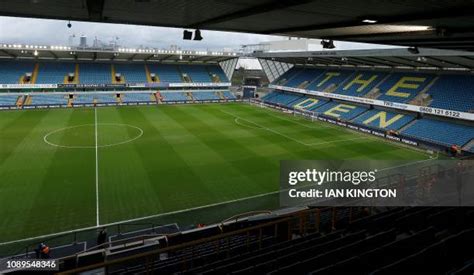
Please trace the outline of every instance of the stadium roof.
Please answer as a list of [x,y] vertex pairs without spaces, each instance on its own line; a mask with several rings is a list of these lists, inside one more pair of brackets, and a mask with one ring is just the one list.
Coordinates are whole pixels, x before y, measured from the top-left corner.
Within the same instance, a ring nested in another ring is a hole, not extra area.
[[188,63],[197,62],[212,63],[225,61],[231,59],[237,58],[239,54],[232,52],[202,51],[188,50],[172,50],[156,49],[116,48],[98,48],[96,49],[62,46],[29,45],[13,44],[6,44],[0,43],[0,59],[31,59],[35,58],[40,59],[71,60],[117,61],[136,61],[159,62],[184,62]]
[[253,56],[260,59],[285,63],[303,65],[363,67],[384,68],[429,69],[474,71],[474,52],[419,48],[415,50],[407,48],[395,48],[393,49],[359,50],[329,51],[283,52],[255,52]]
[[445,0],[432,1],[420,0],[365,0],[361,1],[335,0],[241,0],[226,1],[206,0],[193,1],[185,0],[13,0],[2,0],[0,4],[0,15],[59,19],[70,20],[133,24],[245,32],[265,34],[280,34],[294,36],[352,41],[440,48],[474,50],[474,2]]

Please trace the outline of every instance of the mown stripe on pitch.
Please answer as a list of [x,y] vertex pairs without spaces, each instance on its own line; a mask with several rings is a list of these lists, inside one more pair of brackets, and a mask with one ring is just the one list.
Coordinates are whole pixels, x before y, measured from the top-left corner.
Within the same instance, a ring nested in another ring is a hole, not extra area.
[[[276,174],[273,179],[278,180],[278,172],[279,164],[278,160],[268,158],[264,156],[260,156],[235,140],[231,137],[223,133],[221,129],[212,123],[210,120],[220,120],[221,118],[212,114],[206,116],[204,113],[209,109],[204,106],[196,106],[180,113],[180,117],[174,117],[175,121],[184,127],[203,143],[205,144],[242,175],[248,178],[248,183],[260,186],[259,191],[256,187],[244,189],[248,192],[249,190],[252,194],[269,191],[269,188],[262,188],[264,184],[270,180],[264,172],[272,171]],[[235,159],[232,152],[236,150],[241,154],[247,156],[246,159]],[[190,126],[186,121],[199,121],[200,128]],[[277,189],[277,182],[272,182],[274,185],[272,190]],[[207,139],[208,134],[214,137],[212,139]],[[243,185],[238,187],[244,187]]]

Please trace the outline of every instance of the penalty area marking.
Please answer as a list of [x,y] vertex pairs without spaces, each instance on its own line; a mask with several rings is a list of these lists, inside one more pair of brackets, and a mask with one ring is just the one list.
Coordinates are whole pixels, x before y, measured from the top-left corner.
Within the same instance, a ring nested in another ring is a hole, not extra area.
[[[140,127],[135,126],[127,124],[109,123],[95,123],[93,124],[84,124],[67,127],[61,128],[50,132],[46,134],[43,138],[44,142],[49,145],[56,147],[72,149],[92,149],[109,147],[121,145],[129,143],[141,138],[144,132]],[[79,145],[77,146],[73,145],[71,146],[58,144],[51,142],[47,138],[56,133],[67,130],[77,128],[89,126],[93,126],[97,131],[97,126],[103,126],[101,125],[118,126],[123,126],[135,129],[139,131],[138,135],[132,138],[128,139],[124,141],[108,144],[100,145],[96,144],[89,146],[83,146]]]
[[[257,129],[266,130],[291,140],[305,146],[314,146],[328,144],[345,142],[358,140],[367,139],[366,137],[361,137],[346,139],[327,141],[318,142],[310,143],[306,143],[279,132],[273,129],[266,127],[263,126],[252,121],[242,118],[231,113],[226,111],[220,110],[221,112],[225,113],[234,117],[234,122],[239,125],[250,128],[255,129]],[[257,127],[254,127],[237,122],[240,121],[244,121],[251,124],[255,125]]]

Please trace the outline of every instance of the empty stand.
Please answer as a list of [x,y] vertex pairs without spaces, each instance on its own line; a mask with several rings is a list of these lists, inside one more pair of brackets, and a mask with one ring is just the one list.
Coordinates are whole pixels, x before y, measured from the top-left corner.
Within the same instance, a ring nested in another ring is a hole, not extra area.
[[148,64],[148,68],[150,72],[151,73],[155,73],[159,78],[161,82],[176,83],[184,82],[183,81],[181,75],[181,74],[178,69],[177,65],[165,64]]
[[408,73],[392,73],[379,87],[381,94],[377,99],[395,102],[406,103],[416,97],[424,88],[428,86],[435,77],[436,76],[428,74]]
[[98,63],[82,63],[79,65],[80,69],[80,75],[79,80],[81,84],[112,84],[111,66],[110,64]]
[[474,138],[474,128],[470,126],[440,120],[430,119],[422,119],[415,122],[415,123],[403,131],[402,133],[406,135],[415,137],[424,140],[435,143],[444,144],[442,145],[450,146],[454,144],[460,146],[465,144]]
[[194,82],[203,83],[208,82],[212,82],[212,80],[208,71],[205,66],[197,65],[180,65],[179,67],[182,73],[185,74],[190,77],[191,81]]
[[389,130],[398,130],[409,123],[416,118],[412,115],[392,112],[384,110],[374,109],[366,112],[354,119],[353,122],[362,125],[378,128]]
[[153,100],[153,96],[152,93],[125,93],[127,94],[122,94],[122,102],[126,103],[130,102],[131,103],[150,102],[154,102],[157,100]]
[[36,81],[37,84],[60,84],[64,83],[65,77],[70,73],[75,73],[75,64],[66,62],[46,62],[44,63],[40,63],[39,66],[38,75]]
[[30,100],[28,104],[29,105],[62,105],[67,106],[69,97],[68,95],[60,94],[32,94],[34,95],[30,95],[31,102]]
[[114,65],[115,69],[115,73],[120,73],[125,79],[127,83],[147,83],[147,77],[145,69],[145,66],[142,64],[126,64],[118,63]]
[[8,107],[12,107],[16,106],[20,96],[18,95],[1,95],[0,93],[0,106]]
[[432,99],[430,106],[438,108],[463,111],[465,112],[474,111],[474,76],[460,75],[444,75],[439,77],[435,84],[428,90],[428,94],[431,95]]
[[24,73],[33,73],[35,66],[34,62],[20,61],[22,62],[10,61],[2,61],[0,64],[0,83],[5,84],[16,84],[20,83],[20,78],[26,74]]
[[188,100],[187,96],[186,95],[183,91],[177,91],[175,92],[161,92],[162,100],[166,102],[169,101],[178,101],[183,102]]
[[217,76],[217,77],[219,81],[215,81],[218,82],[223,83],[230,82],[227,76],[224,72],[220,66],[216,65],[209,65],[205,67],[211,76],[213,75]]

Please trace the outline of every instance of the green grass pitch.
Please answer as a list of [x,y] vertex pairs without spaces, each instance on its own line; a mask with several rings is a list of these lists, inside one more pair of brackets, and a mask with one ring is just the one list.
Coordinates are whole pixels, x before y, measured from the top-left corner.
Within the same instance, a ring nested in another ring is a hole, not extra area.
[[[279,160],[288,159],[426,159],[425,154],[371,137],[319,122],[313,122],[271,110],[245,104],[228,104],[151,106],[5,111],[0,114],[0,242],[3,242],[97,225],[97,212],[100,225],[238,199],[278,191]],[[218,207],[212,211],[224,211]]]

